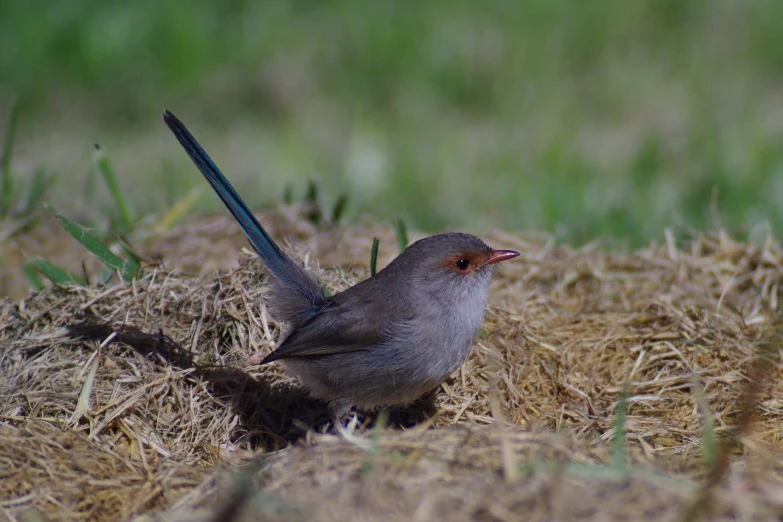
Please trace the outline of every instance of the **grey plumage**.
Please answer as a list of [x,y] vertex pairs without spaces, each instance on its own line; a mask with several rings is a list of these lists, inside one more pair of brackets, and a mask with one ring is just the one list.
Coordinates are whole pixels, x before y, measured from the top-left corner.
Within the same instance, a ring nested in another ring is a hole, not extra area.
[[328,305],[308,322],[292,332],[263,362],[282,360],[287,371],[298,378],[305,387],[330,403],[335,411],[340,412],[354,406],[367,410],[388,405],[409,403],[441,383],[465,361],[482,323],[484,309],[494,265],[485,265],[465,275],[444,264],[444,260],[471,253],[488,255],[492,250],[478,238],[465,234],[442,234],[417,241],[376,275],[328,299]]
[[459,233],[442,234],[423,239],[413,244],[375,276],[331,297],[324,297],[316,281],[274,243],[206,153],[181,122],[165,110],[164,119],[185,149],[235,217],[268,269],[271,285],[268,302],[272,317],[289,324],[288,333],[277,348],[263,360],[262,364],[278,361],[312,393],[328,402],[333,415],[337,418],[352,408],[368,409],[409,403],[440,384],[466,360],[481,325],[494,264],[519,255],[514,251],[492,249],[475,236]]

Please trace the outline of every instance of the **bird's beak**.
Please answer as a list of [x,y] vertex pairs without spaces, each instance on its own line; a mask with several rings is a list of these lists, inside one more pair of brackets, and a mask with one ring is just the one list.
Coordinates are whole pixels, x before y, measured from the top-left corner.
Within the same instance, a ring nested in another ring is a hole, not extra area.
[[510,259],[514,258],[520,255],[518,252],[511,250],[493,250],[489,255],[486,264],[493,264]]

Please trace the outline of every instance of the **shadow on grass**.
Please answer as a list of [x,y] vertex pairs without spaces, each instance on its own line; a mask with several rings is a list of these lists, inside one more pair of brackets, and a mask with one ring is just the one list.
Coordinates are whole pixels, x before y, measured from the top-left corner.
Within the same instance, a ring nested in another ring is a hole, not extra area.
[[[93,316],[86,316],[67,328],[70,336],[76,339],[101,343],[113,335],[109,343],[126,345],[144,357],[157,357],[161,362],[179,370],[193,369],[196,379],[202,380],[213,395],[239,414],[240,418],[236,431],[252,448],[273,451],[302,438],[309,430],[324,432],[335,430],[326,403],[313,397],[300,387],[293,385],[282,387],[269,379],[257,378],[237,368],[197,364],[194,355],[161,331],[151,334],[131,326],[116,327]],[[407,428],[417,424],[434,415],[437,409],[435,402],[437,395],[437,388],[409,406],[391,410],[388,419],[389,427]],[[377,419],[375,413],[359,414],[362,427],[371,428]],[[239,442],[237,437],[231,442]]]

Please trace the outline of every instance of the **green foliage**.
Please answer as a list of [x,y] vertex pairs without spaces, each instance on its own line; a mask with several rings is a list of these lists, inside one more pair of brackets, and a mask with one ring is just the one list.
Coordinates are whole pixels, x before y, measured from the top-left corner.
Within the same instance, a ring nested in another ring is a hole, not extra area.
[[[185,100],[183,110],[202,120],[212,150],[224,152],[218,163],[232,180],[260,178],[260,189],[243,196],[251,206],[275,203],[286,182],[299,183],[313,169],[320,170],[324,201],[345,193],[356,208],[388,220],[404,214],[410,226],[434,231],[444,227],[482,230],[491,227],[556,230],[568,241],[586,241],[601,235],[624,237],[639,245],[675,222],[699,229],[714,225],[710,204],[714,192],[721,222],[733,231],[748,230],[764,220],[783,226],[783,191],[778,180],[783,164],[777,90],[783,75],[782,3],[691,0],[574,2],[560,0],[400,3],[376,2],[189,2],[187,10],[175,3],[146,0],[124,4],[76,0],[40,15],[40,5],[22,2],[0,2],[0,33],[5,50],[0,59],[4,92],[19,92],[22,111],[66,147],[78,150],[97,136],[108,143],[120,142],[134,154],[134,183],[124,197],[138,209],[156,210],[173,200],[160,182],[162,148],[148,149],[161,126],[157,116],[161,99]],[[63,98],[85,123],[62,133],[62,108]],[[193,180],[193,168],[183,156],[168,168],[180,180]],[[62,200],[72,201],[79,194],[62,184]],[[725,39],[725,27],[730,27],[739,37]]]
[[348,196],[344,194],[340,194],[337,198],[333,207],[331,215],[331,219],[334,224],[339,223],[342,217],[347,206],[348,200]]
[[45,194],[50,184],[53,180],[53,176],[47,176],[45,168],[40,165],[36,170],[32,178],[25,206],[22,212],[25,215],[30,215],[36,211],[36,207]]
[[[10,216],[27,218],[25,226],[19,227],[18,232],[26,229],[38,209],[37,204],[41,197],[43,197],[53,180],[53,176],[47,176],[44,166],[39,166],[31,178],[26,196],[22,195],[20,180],[14,178],[14,174],[12,170],[12,158],[19,117],[20,107],[18,100],[14,99],[9,110],[3,143],[2,156],[0,160],[0,217]],[[22,199],[25,203],[22,207],[14,203]]]
[[83,286],[87,284],[85,280],[71,274],[65,270],[52,264],[48,261],[44,260],[35,260],[24,265],[24,272],[32,284],[37,289],[41,289],[44,285],[36,273],[40,273],[54,283],[60,285],[76,285]]
[[108,159],[98,144],[95,147],[94,162],[96,171],[101,174],[107,186],[113,202],[115,210],[115,228],[121,235],[129,232],[133,229],[134,222],[128,201],[123,193],[120,189],[114,172]]
[[371,255],[370,266],[371,276],[375,276],[377,272],[377,261],[379,246],[379,238],[375,237],[373,239],[371,250]]
[[[49,205],[45,205],[67,232],[101,261],[103,267],[102,282],[109,283],[116,272],[123,281],[130,281],[139,274],[141,267],[141,259],[122,236],[132,232],[135,224],[127,199],[121,190],[109,161],[97,145],[93,165],[84,190],[89,193],[88,200],[92,201],[94,194],[94,180],[99,173],[104,180],[112,198],[113,206],[112,226],[108,235],[115,236],[116,242],[123,252],[123,258],[116,254],[99,238],[82,225],[73,221],[54,211]],[[37,260],[24,265],[23,271],[33,287],[40,290],[44,285],[38,274],[59,285],[89,285],[85,269],[85,278],[77,277],[45,260]],[[52,178],[48,176],[43,168],[39,167],[32,178],[28,197],[23,213],[31,213],[37,207],[37,203],[49,186]],[[157,222],[158,226],[169,227],[191,208],[200,190],[194,190],[178,202]]]
[[293,185],[290,183],[286,183],[283,192],[282,196],[282,200],[285,205],[289,205],[293,204]]
[[307,217],[312,223],[317,224],[321,223],[323,216],[323,212],[321,207],[320,194],[320,188],[315,175],[312,175],[309,180],[307,191],[305,195],[304,202],[308,204],[308,210]]
[[0,160],[0,166],[2,179],[0,181],[0,215],[7,215],[10,213],[13,199],[13,182],[11,170],[11,160],[19,113],[19,104],[17,99],[13,100],[6,125],[5,136],[3,143],[2,156]]
[[27,263],[22,266],[22,270],[25,275],[31,284],[34,290],[42,290],[45,286],[39,276],[39,272],[32,263]]
[[[318,225],[339,223],[342,218],[347,207],[348,199],[347,194],[339,194],[332,207],[331,213],[325,212],[321,192],[321,188],[315,173],[308,180],[306,191],[302,200],[305,205],[305,217],[314,224]],[[282,202],[286,205],[292,205],[294,202],[294,189],[292,183],[287,183],[284,188],[282,195]]]
[[123,280],[129,281],[136,277],[140,269],[140,263],[138,258],[126,249],[127,256],[124,260],[115,254],[83,226],[68,219],[49,208],[49,209],[64,229],[89,251],[101,260],[106,267],[119,274]]

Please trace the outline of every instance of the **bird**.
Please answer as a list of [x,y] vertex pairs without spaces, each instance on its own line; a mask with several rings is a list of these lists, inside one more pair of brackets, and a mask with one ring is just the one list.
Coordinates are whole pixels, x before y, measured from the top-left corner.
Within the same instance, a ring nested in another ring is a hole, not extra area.
[[271,238],[209,156],[181,121],[168,110],[164,110],[164,121],[239,224],[251,245],[266,267],[270,288],[266,297],[268,310],[274,319],[287,325],[278,346],[261,361],[261,365],[279,361],[288,375],[292,376],[312,395],[326,402],[332,419],[343,419],[354,410],[368,412],[380,409],[408,405],[440,385],[466,361],[482,324],[491,279],[497,263],[517,257],[519,253],[512,250],[494,250],[476,236],[464,233],[445,233],[427,237],[411,244],[377,274],[328,297],[315,278],[284,252]]

